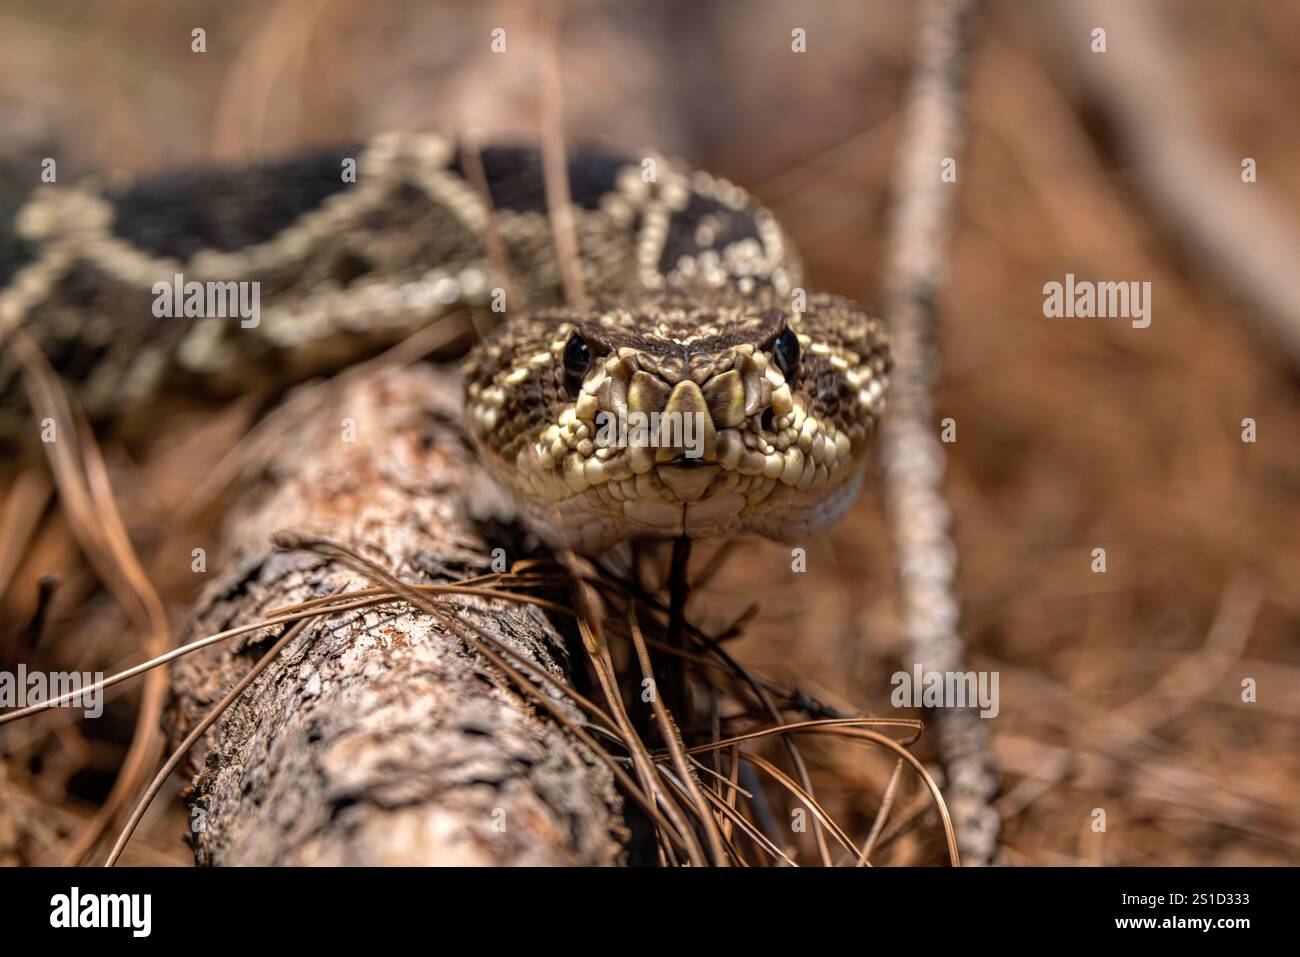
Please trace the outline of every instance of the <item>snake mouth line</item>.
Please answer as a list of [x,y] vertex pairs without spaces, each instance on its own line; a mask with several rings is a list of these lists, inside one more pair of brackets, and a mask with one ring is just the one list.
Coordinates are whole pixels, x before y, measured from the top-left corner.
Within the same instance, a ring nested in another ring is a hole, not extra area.
[[717,465],[719,461],[704,456],[690,457],[683,454],[659,465],[660,470],[666,467],[681,469],[697,469]]
[[[710,477],[709,491],[692,501],[683,501],[666,486],[665,474],[687,476],[699,473],[661,466],[642,479],[646,487],[626,498],[611,498],[608,489],[593,489],[552,502],[525,499],[534,526],[546,538],[575,548],[600,550],[628,536],[664,540],[684,535],[699,538],[750,532],[785,541],[800,540],[812,530],[838,518],[853,500],[863,472],[857,468],[843,481],[823,492],[805,493],[762,476],[735,477],[734,485],[721,469]],[[721,476],[722,484],[712,485]]]

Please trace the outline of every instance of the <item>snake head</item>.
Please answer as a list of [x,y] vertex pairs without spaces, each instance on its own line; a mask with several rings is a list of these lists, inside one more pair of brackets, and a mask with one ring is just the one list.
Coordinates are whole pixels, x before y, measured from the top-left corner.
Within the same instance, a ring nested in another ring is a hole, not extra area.
[[751,532],[789,542],[838,518],[854,499],[868,445],[884,406],[891,360],[882,326],[856,306],[833,296],[813,296],[798,313],[772,295],[712,297],[661,294],[629,304],[560,307],[508,324],[472,352],[464,366],[467,419],[472,437],[493,473],[512,490],[530,525],[547,541],[593,555],[624,539],[728,536]]

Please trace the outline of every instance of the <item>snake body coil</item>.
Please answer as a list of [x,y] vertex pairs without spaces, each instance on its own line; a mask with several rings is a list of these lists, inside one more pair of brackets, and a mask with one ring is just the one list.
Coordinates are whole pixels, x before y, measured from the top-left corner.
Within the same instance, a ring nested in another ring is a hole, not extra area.
[[[8,338],[16,329],[31,337],[69,383],[94,421],[118,425],[149,418],[158,401],[275,393],[308,376],[341,368],[459,309],[495,319],[503,298],[511,316],[464,358],[467,427],[488,466],[514,492],[531,524],[548,540],[595,553],[624,538],[726,535],[749,531],[779,538],[794,538],[835,518],[851,502],[888,385],[889,356],[881,325],[835,296],[803,295],[800,266],[773,217],[734,185],[652,155],[635,161],[578,151],[569,158],[574,225],[588,302],[563,306],[540,159],[532,148],[491,147],[470,166],[452,141],[438,136],[388,136],[365,145],[252,168],[168,174],[134,183],[107,182],[40,187],[14,208],[0,210],[0,440],[18,446],[35,433]],[[256,319],[158,315],[159,289],[180,284],[258,284]],[[646,437],[636,429],[642,420],[686,427]],[[509,280],[493,266],[493,242],[508,262]],[[490,197],[471,184],[480,159]]]

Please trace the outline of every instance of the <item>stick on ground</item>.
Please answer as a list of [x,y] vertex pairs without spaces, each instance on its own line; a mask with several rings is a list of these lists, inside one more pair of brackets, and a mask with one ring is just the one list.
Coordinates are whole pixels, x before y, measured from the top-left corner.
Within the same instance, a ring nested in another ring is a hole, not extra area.
[[[884,419],[880,447],[887,503],[903,600],[903,621],[910,659],[928,671],[964,671],[964,646],[959,630],[956,548],[951,535],[952,513],[942,491],[946,460],[936,432],[931,390],[938,376],[936,296],[946,277],[948,220],[957,184],[942,179],[943,164],[960,156],[963,134],[964,67],[976,5],[975,0],[930,0],[922,9],[919,58],[909,95],[893,222],[887,299],[896,365],[890,412]],[[945,793],[965,864],[991,864],[996,852],[1000,821],[991,801],[999,785],[989,759],[985,726],[974,709],[942,708],[931,714],[937,729],[939,754],[947,775]]]

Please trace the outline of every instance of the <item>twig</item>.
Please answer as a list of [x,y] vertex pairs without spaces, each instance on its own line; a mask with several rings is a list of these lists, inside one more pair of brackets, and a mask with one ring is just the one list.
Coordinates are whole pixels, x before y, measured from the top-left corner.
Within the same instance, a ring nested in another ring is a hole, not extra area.
[[[44,446],[65,513],[81,548],[104,583],[142,635],[142,646],[151,654],[159,654],[171,644],[170,626],[162,602],[141,566],[118,509],[103,460],[88,424],[75,410],[66,389],[36,345],[21,330],[12,331],[11,342],[21,367],[34,414],[54,420],[57,440]],[[64,865],[77,865],[95,845],[163,751],[163,742],[159,724],[168,684],[166,670],[151,672],[143,689],[132,741],[106,800],[63,858]]]
[[[738,663],[718,642],[694,627],[687,624],[687,631],[722,662],[753,694],[774,721],[780,723],[782,719],[780,711],[765,686]],[[796,742],[790,736],[783,736],[782,742],[798,775],[803,789],[815,797],[813,785],[805,763]],[[669,611],[651,595],[646,594],[635,581],[628,579],[617,579],[626,591],[647,606],[662,612]],[[819,820],[814,816],[813,834],[824,866],[830,867],[833,863]]]
[[513,278],[507,249],[498,227],[495,207],[482,158],[482,147],[477,135],[469,130],[461,135],[460,150],[461,164],[467,178],[479,194],[487,213],[483,234],[484,242],[490,260],[501,279],[507,298],[507,312],[524,313],[528,311],[528,306]]
[[[668,746],[684,791],[697,809],[697,816],[703,823],[714,865],[726,865],[727,858],[723,850],[723,840],[715,818],[707,806],[702,796],[702,790],[687,760],[680,730],[664,706],[662,695],[653,693],[650,702],[663,737]],[[653,682],[654,672],[646,644],[636,619],[635,604],[628,604],[628,624],[643,677]]]
[[[931,0],[923,8],[917,68],[909,94],[891,238],[888,299],[896,367],[891,413],[884,421],[880,450],[888,509],[902,593],[903,622],[912,660],[928,671],[963,671],[964,647],[958,630],[959,606],[956,584],[956,549],[950,533],[952,513],[942,491],[946,459],[933,427],[932,387],[938,376],[936,296],[945,278],[946,236],[954,185],[941,179],[942,164],[960,153],[963,130],[964,65],[976,6],[975,0]],[[971,864],[990,864],[996,852],[1000,821],[991,801],[999,786],[989,758],[985,728],[974,709],[945,708],[935,714],[939,755],[947,771],[949,800],[962,857]]]
[[880,806],[858,860],[858,866],[870,866],[870,857],[881,835],[888,820],[895,798],[904,762],[900,759],[896,764]]
[[541,111],[540,133],[543,161],[546,198],[566,302],[577,303],[585,300],[586,295],[579,259],[568,172],[568,159],[564,129],[563,90],[559,51],[560,22],[563,14],[562,4],[557,1],[538,3]]
[[0,511],[0,600],[4,597],[44,514],[52,490],[48,477],[42,469],[30,468],[20,473],[6,490],[3,507]]

